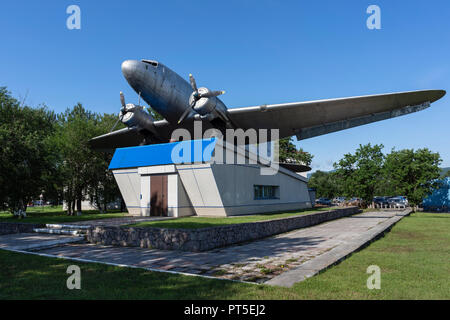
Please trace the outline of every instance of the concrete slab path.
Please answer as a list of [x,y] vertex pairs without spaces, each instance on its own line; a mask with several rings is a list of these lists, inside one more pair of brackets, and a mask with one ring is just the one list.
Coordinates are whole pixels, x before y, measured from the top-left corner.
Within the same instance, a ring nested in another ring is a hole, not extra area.
[[[366,243],[391,226],[410,211],[406,210],[401,212],[387,211],[368,212],[328,222],[311,227],[297,230],[261,240],[214,250],[206,252],[191,252],[169,251],[131,247],[102,246],[86,243],[69,244],[40,250],[38,252],[54,256],[87,260],[160,270],[168,270],[178,272],[211,276],[221,278],[285,286],[290,286],[311,276],[346,256]],[[23,233],[22,240],[18,238],[16,243],[7,240],[4,236],[0,236],[0,248],[16,248],[21,241],[26,241],[28,236]]]
[[[298,267],[275,277],[266,282],[266,284],[290,287],[296,283],[304,280],[335,264],[372,241],[387,230],[391,228],[398,221],[411,212],[411,210],[406,210],[402,212],[398,212],[388,219],[379,223],[365,232],[361,234],[343,238],[343,242],[327,252],[304,263]],[[370,218],[370,216],[355,216],[352,218]]]
[[77,236],[71,236],[52,234],[24,233],[20,233],[16,234],[12,234],[4,235],[0,236],[0,249],[19,250],[36,250],[73,243],[84,241],[84,238]]

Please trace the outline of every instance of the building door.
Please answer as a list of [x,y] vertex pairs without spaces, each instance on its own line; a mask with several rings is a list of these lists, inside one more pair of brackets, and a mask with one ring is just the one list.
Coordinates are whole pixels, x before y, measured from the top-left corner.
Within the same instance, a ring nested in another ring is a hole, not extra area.
[[150,216],[167,216],[168,203],[167,200],[167,183],[168,179],[167,175],[152,175],[150,179]]

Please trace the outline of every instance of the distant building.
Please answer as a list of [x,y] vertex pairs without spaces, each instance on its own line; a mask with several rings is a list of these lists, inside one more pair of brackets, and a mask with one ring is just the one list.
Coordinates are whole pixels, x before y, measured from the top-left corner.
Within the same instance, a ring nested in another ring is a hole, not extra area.
[[[83,200],[81,202],[81,209],[82,211],[86,211],[99,210],[99,208],[88,199],[87,200],[87,196],[85,196]],[[117,210],[121,208],[121,199],[117,199],[116,201],[108,203],[106,206],[107,211],[108,210]],[[66,211],[67,209],[67,202],[63,200],[63,210]],[[75,210],[77,210],[77,207],[75,207]]]

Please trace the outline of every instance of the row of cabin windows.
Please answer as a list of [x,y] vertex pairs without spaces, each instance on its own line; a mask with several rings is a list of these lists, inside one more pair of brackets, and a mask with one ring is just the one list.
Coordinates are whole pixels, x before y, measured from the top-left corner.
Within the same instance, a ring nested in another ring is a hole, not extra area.
[[254,198],[255,200],[268,199],[275,199],[279,198],[279,187],[277,186],[263,185],[254,185]]

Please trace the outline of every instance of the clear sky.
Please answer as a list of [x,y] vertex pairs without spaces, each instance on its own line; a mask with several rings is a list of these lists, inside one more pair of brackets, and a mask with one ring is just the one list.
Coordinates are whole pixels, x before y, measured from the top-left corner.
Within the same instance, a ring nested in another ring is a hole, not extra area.
[[[0,54],[0,86],[6,86],[18,98],[26,98],[26,103],[35,107],[43,102],[58,113],[79,102],[92,111],[110,113],[120,111],[119,91],[123,90],[128,101],[137,103],[137,96],[122,76],[120,68],[122,60],[147,58],[161,61],[187,79],[189,73],[193,73],[199,85],[228,92],[220,98],[230,107],[236,107],[425,89],[450,89],[450,2],[446,0],[415,1],[411,0],[279,1],[258,0],[222,1],[99,1],[43,1],[3,0],[0,12],[1,47]],[[450,166],[450,93],[425,111],[402,117],[301,141],[297,144],[314,155],[313,169],[327,170],[347,152],[352,152],[362,143],[384,143],[385,150],[427,147],[442,154],[443,166]],[[66,26],[66,8],[73,3],[81,7],[81,30],[69,30]],[[368,30],[366,8],[373,3],[381,8],[381,30]]]

